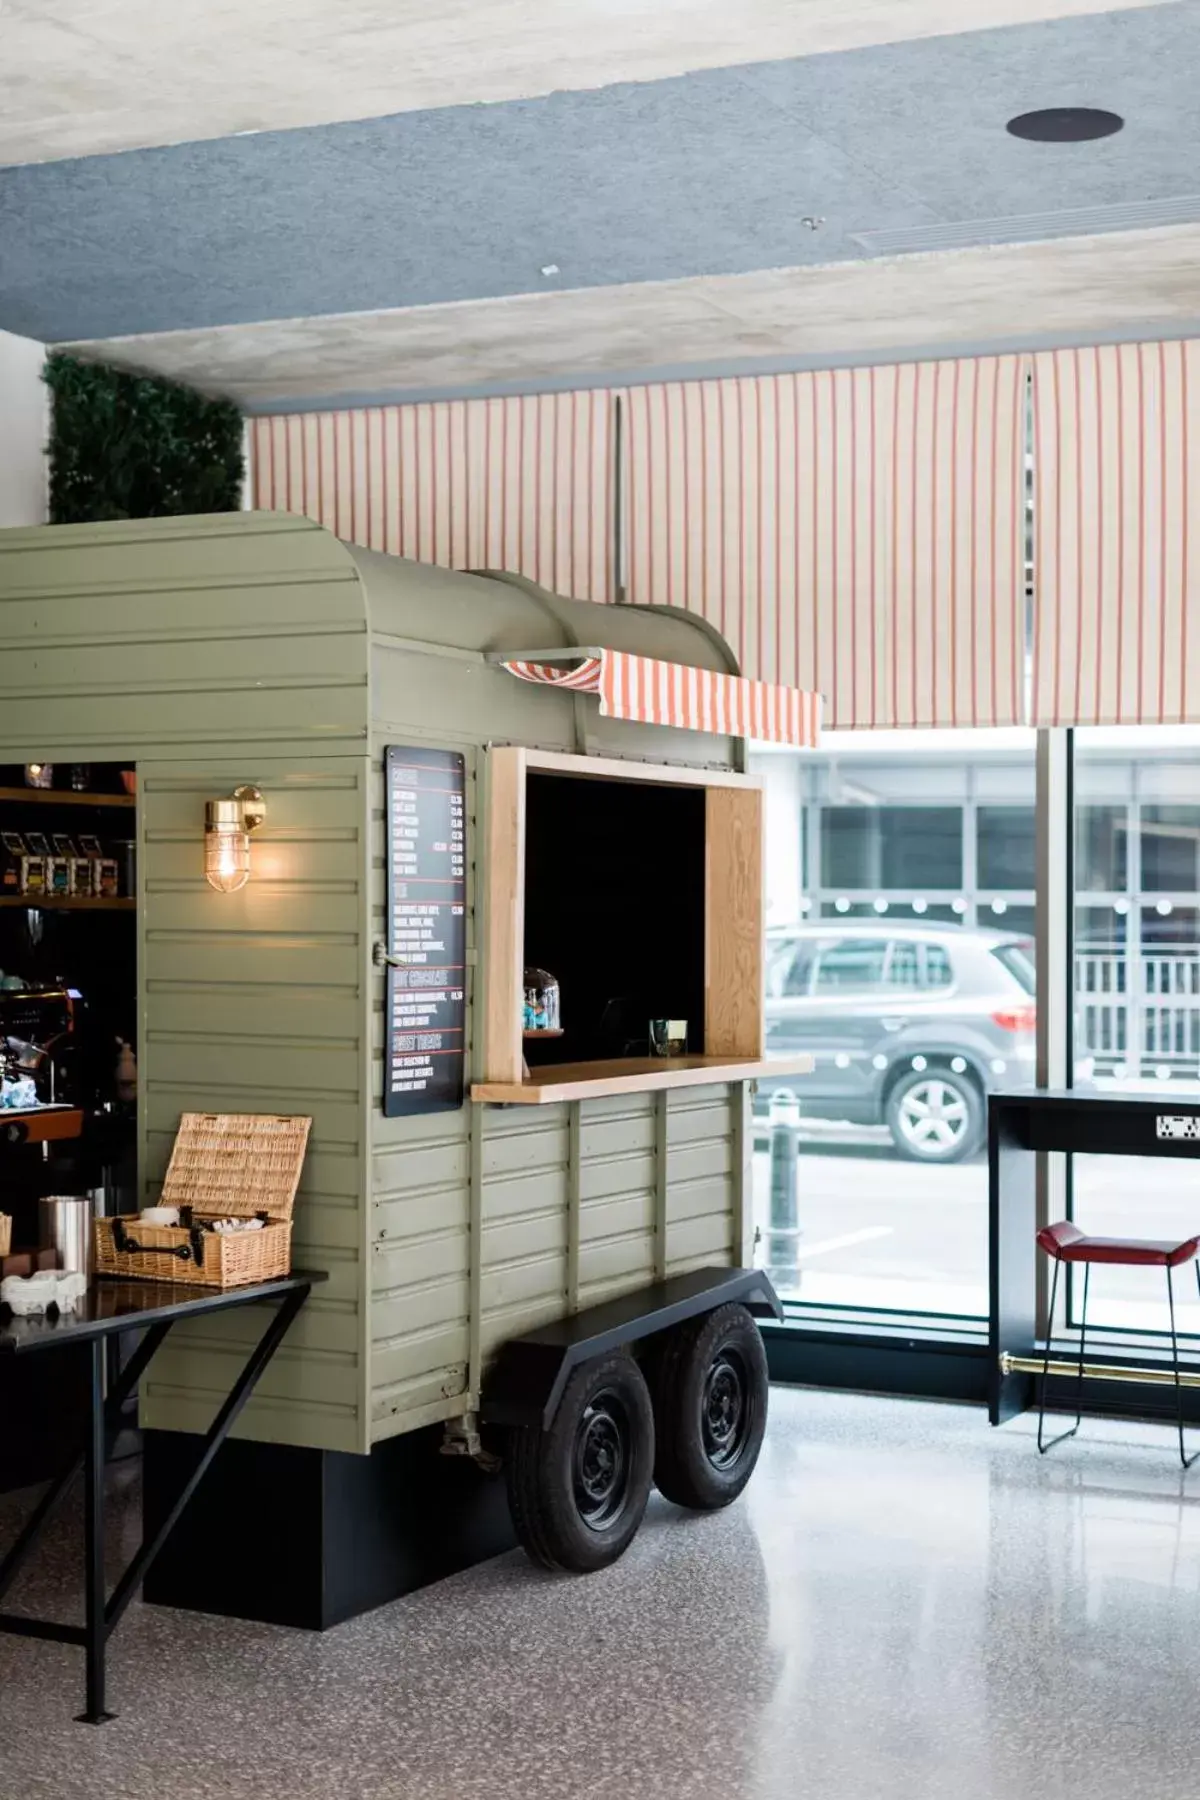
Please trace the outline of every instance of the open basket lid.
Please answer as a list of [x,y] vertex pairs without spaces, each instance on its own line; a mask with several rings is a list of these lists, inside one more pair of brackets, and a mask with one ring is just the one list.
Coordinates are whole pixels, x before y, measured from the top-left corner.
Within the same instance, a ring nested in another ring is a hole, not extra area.
[[263,1211],[274,1220],[290,1220],[311,1126],[311,1118],[269,1115],[183,1113],[161,1195],[161,1204],[188,1206],[205,1215],[252,1217]]

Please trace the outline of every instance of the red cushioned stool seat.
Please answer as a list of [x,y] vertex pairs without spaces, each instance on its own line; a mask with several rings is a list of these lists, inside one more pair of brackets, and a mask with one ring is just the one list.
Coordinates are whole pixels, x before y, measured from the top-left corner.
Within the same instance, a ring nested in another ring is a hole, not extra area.
[[1064,1262],[1134,1266],[1178,1267],[1194,1259],[1200,1250],[1200,1234],[1181,1241],[1144,1240],[1088,1236],[1071,1222],[1063,1221],[1038,1230],[1036,1243],[1049,1255]]
[[[1082,1419],[1088,1291],[1092,1265],[1161,1268],[1166,1272],[1174,1380],[1177,1408],[1180,1461],[1186,1471],[1200,1454],[1187,1455],[1184,1434],[1184,1414],[1172,1270],[1197,1260],[1197,1285],[1200,1292],[1200,1233],[1182,1240],[1151,1240],[1089,1236],[1070,1221],[1060,1221],[1037,1230],[1036,1243],[1054,1262],[1047,1324],[1045,1357],[1042,1371],[1037,1443],[1042,1453],[1077,1433]],[[1054,1315],[1060,1267],[1065,1263],[1084,1266],[1084,1285],[1081,1311],[1076,1422],[1074,1426],[1048,1442],[1044,1440],[1046,1389],[1049,1378]]]

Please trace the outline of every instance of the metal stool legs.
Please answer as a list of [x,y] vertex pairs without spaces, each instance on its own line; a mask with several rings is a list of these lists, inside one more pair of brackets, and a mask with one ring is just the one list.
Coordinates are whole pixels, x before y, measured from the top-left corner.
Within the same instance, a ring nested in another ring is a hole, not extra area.
[[[1077,1411],[1074,1425],[1048,1441],[1044,1437],[1046,1390],[1052,1358],[1053,1329],[1061,1258],[1055,1257],[1046,1334],[1046,1346],[1041,1374],[1037,1440],[1038,1451],[1042,1454],[1077,1434],[1082,1421],[1082,1404],[1085,1376],[1087,1306],[1090,1278],[1090,1262],[1084,1262],[1084,1288],[1081,1315],[1077,1393]],[[1166,1269],[1180,1461],[1185,1472],[1200,1458],[1200,1449],[1189,1455],[1186,1448],[1183,1386],[1181,1376],[1172,1266],[1168,1261]],[[1200,1295],[1200,1258],[1196,1263],[1197,1285]]]
[[[1041,1382],[1037,1440],[1037,1446],[1040,1454],[1046,1454],[1050,1449],[1076,1435],[1081,1425],[1084,1384],[1087,1304],[1090,1279],[1090,1264],[1084,1263],[1084,1290],[1081,1317],[1076,1421],[1073,1427],[1044,1442],[1046,1390],[1052,1353],[1053,1325],[1061,1260],[1056,1257],[1053,1261],[1052,1286],[1046,1336],[1046,1350]],[[1198,1281],[1200,1281],[1200,1265],[1198,1265]]]
[[[1174,1304],[1172,1270],[1168,1263],[1167,1278],[1176,1398],[1180,1457],[1182,1466],[1185,1471],[1196,1461],[1200,1451],[1194,1452],[1189,1456],[1186,1451],[1184,1427],[1183,1390],[1180,1379],[1179,1354]],[[1200,1260],[1197,1265],[1197,1284],[1200,1291]]]

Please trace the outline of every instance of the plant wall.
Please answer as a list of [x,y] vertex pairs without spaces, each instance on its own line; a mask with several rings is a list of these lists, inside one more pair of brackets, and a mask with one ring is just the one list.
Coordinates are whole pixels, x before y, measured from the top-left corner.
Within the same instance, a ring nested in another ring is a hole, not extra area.
[[243,477],[243,424],[240,412],[230,403],[211,400],[186,387],[53,353],[46,361],[45,378],[51,394],[50,477],[50,522],[56,524],[238,510]]

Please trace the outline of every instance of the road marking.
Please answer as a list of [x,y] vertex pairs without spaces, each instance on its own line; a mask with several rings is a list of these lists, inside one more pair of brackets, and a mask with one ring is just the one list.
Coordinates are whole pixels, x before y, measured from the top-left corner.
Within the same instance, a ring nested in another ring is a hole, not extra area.
[[798,1248],[795,1254],[797,1260],[806,1260],[881,1237],[894,1234],[894,1227],[877,1227],[863,1229],[837,1237],[824,1240],[810,1246]]

